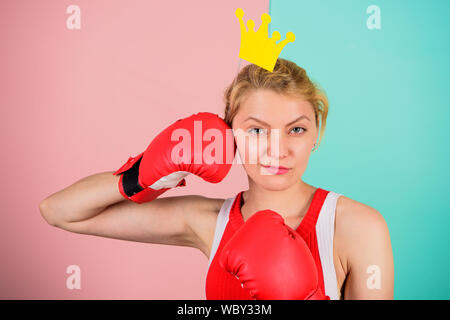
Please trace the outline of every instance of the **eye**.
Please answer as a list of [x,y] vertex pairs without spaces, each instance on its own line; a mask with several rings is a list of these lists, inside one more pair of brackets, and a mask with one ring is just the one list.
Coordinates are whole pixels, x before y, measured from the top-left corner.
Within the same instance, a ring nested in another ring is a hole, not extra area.
[[256,128],[251,128],[247,131],[248,133],[258,135],[263,134],[267,134],[267,130],[265,129],[254,127]]
[[307,131],[306,130],[306,129],[302,127],[296,127],[291,130],[292,131],[296,134],[300,134]]

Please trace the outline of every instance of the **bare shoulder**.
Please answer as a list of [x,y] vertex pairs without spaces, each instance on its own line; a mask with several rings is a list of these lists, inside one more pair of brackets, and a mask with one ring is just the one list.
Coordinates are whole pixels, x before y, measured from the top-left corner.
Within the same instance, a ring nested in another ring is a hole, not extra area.
[[338,199],[336,210],[336,223],[338,223],[338,219],[341,227],[345,227],[353,229],[352,227],[361,227],[371,225],[374,223],[377,224],[384,224],[384,219],[381,213],[376,209],[370,206],[347,197],[342,195]]
[[370,248],[372,243],[373,244],[389,240],[389,234],[386,222],[381,213],[376,209],[370,206],[344,196],[339,196],[336,208],[336,218],[335,235],[340,257],[344,260],[344,264],[348,264],[352,256]]
[[[393,299],[394,269],[392,247],[387,223],[381,213],[375,208],[341,195],[336,208],[335,242],[338,255],[343,271],[338,277],[342,285],[341,290],[345,299]],[[369,278],[375,282],[368,285]]]
[[197,210],[190,210],[185,218],[188,226],[198,239],[198,249],[201,250],[208,258],[212,246],[217,218],[219,212],[225,200],[220,198],[212,198],[197,195],[193,196],[189,196],[191,201],[195,201]]

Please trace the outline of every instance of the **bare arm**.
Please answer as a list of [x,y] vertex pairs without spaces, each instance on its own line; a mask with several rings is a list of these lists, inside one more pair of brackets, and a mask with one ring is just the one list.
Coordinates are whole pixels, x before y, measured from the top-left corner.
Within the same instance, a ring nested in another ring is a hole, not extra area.
[[342,246],[348,267],[348,271],[345,283],[344,294],[344,299],[360,299],[364,300],[377,299],[393,299],[394,281],[394,267],[391,243],[387,225],[381,214],[375,209],[360,203],[337,217],[336,226],[337,235],[342,241]]
[[42,215],[48,223],[55,226],[59,226],[65,223],[76,222],[87,220],[97,215],[109,206],[121,202],[128,201],[119,193],[118,186],[119,176],[114,176],[112,172],[105,172],[92,175],[84,178],[61,190],[49,196],[40,203],[40,207]]
[[204,250],[203,245],[191,224],[193,220],[204,213],[214,212],[217,208],[217,201],[200,196],[188,196],[160,198],[147,203],[139,204],[125,199],[118,190],[118,176],[114,176],[110,171],[89,176],[50,196],[41,202],[40,207],[41,214],[49,224],[73,232],[132,241],[187,246],[195,247]]

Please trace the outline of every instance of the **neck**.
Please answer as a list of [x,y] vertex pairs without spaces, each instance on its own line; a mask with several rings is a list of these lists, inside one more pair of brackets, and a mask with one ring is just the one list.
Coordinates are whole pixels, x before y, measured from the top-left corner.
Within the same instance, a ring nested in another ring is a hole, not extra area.
[[259,211],[269,209],[275,211],[285,218],[296,217],[301,217],[305,214],[316,188],[309,185],[300,180],[299,182],[287,189],[276,191],[265,189],[251,180],[249,180],[249,189],[243,193],[243,197],[244,203],[241,210],[244,217],[248,218],[253,214]]

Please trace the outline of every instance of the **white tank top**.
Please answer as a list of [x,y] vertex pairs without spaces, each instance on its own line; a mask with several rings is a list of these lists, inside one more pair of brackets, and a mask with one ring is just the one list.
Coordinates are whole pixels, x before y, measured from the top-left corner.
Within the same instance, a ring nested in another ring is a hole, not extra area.
[[[319,214],[316,225],[316,231],[318,247],[322,268],[325,289],[325,293],[329,296],[331,300],[338,300],[339,297],[336,274],[334,263],[333,248],[334,231],[335,219],[335,215],[337,200],[341,194],[329,191],[326,197]],[[225,200],[218,214],[212,248],[209,259],[208,269],[214,257],[229,219],[229,214],[233,203],[237,195],[233,197]]]

